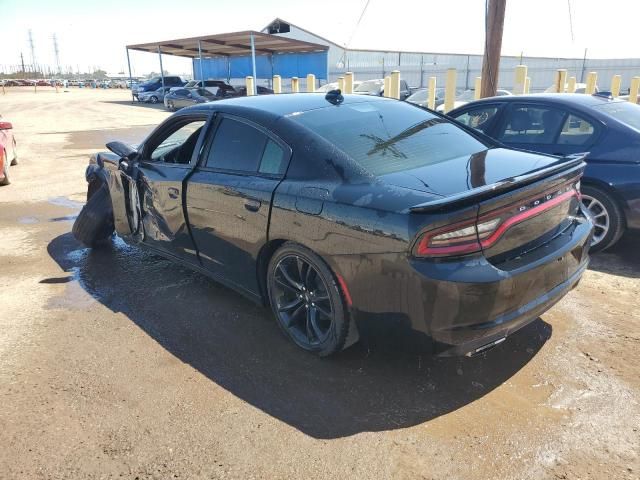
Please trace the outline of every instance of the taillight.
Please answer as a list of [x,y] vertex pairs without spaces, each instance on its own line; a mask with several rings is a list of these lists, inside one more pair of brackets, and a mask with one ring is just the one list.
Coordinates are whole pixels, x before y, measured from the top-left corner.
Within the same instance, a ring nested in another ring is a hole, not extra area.
[[439,257],[464,255],[477,252],[489,248],[495,244],[509,228],[556,206],[573,197],[579,197],[579,183],[570,183],[552,192],[546,192],[539,197],[486,214],[480,217],[477,222],[467,220],[423,233],[419,238],[414,247],[414,255],[421,257]]

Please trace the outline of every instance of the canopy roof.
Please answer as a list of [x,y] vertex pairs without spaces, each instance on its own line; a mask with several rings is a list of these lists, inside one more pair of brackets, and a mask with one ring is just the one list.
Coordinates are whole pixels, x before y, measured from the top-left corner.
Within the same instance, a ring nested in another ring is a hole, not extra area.
[[254,31],[237,32],[165,41],[142,44],[128,45],[127,49],[158,53],[158,47],[163,54],[194,58],[199,58],[198,42],[200,41],[202,57],[224,57],[245,56],[251,54],[251,34],[253,34],[256,55],[269,55],[281,53],[299,53],[324,51],[329,50],[327,46]]

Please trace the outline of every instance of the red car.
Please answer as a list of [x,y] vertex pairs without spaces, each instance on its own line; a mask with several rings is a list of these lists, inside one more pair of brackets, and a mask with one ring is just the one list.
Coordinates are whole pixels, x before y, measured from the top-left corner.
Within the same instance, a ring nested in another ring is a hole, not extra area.
[[9,174],[9,165],[16,165],[18,160],[17,155],[16,141],[13,135],[13,127],[11,123],[0,119],[0,185],[6,185],[10,183]]

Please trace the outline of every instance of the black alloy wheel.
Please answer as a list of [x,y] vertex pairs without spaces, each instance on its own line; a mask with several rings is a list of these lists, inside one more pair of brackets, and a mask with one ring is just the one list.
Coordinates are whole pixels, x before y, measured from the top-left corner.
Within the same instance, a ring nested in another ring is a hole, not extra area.
[[280,326],[287,336],[303,349],[316,353],[321,356],[326,356],[341,350],[344,346],[349,324],[341,293],[328,267],[317,255],[301,246],[286,244],[273,257],[268,270],[268,290],[272,308]]
[[158,103],[158,97],[156,96],[152,96],[150,97],[150,101],[153,105],[154,104]]

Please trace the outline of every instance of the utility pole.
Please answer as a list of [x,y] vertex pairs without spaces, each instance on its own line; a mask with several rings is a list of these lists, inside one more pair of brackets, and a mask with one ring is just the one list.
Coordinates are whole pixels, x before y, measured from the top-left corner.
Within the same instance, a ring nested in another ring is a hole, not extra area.
[[481,98],[490,97],[495,96],[497,91],[502,39],[506,5],[506,0],[488,0],[488,7],[485,13],[485,46],[481,78]]
[[24,62],[23,54],[21,51],[20,56],[21,60],[21,64],[23,75],[26,72]]

